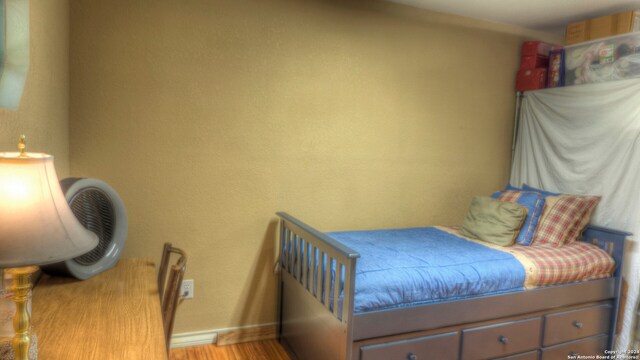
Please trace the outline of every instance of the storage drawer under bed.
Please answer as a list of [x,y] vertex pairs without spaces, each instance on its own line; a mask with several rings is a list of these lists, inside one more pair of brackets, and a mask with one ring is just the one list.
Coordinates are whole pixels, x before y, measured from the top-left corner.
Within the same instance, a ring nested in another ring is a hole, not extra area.
[[547,360],[566,359],[580,355],[587,356],[603,355],[607,347],[608,335],[599,335],[562,344],[542,349],[542,353],[541,360]]
[[458,331],[447,333],[404,340],[393,341],[377,344],[362,346],[360,350],[361,354],[360,360],[388,360],[392,359],[405,360],[417,360],[432,359],[453,360],[458,359],[460,335]]
[[596,306],[546,315],[545,317],[543,345],[545,347],[569,341],[587,337],[599,334],[607,334],[611,318],[612,305],[606,304]]
[[539,347],[540,341],[541,319],[538,317],[527,319],[474,328],[463,330],[462,360],[467,360],[484,359],[501,357],[533,350]]

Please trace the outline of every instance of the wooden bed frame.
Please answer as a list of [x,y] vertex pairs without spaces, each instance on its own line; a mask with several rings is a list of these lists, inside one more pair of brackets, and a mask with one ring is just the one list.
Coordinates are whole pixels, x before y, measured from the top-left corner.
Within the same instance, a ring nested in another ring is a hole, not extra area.
[[[469,324],[485,324],[496,319],[517,319],[519,315],[552,312],[556,309],[572,309],[581,304],[598,304],[606,301],[611,313],[607,329],[606,345],[610,350],[614,342],[621,287],[621,273],[625,239],[629,233],[590,225],[583,234],[583,241],[591,242],[609,252],[616,260],[616,269],[613,278],[540,288],[524,291],[408,307],[354,314],[354,299],[355,271],[360,254],[328,236],[286,213],[278,212],[280,218],[279,305],[278,337],[294,358],[307,359],[355,360],[360,359],[362,346],[386,339],[409,339],[413,336]],[[338,281],[331,281],[332,265],[336,274],[343,274]],[[337,301],[343,292],[342,307]],[[415,355],[409,353],[408,359],[418,359]]]

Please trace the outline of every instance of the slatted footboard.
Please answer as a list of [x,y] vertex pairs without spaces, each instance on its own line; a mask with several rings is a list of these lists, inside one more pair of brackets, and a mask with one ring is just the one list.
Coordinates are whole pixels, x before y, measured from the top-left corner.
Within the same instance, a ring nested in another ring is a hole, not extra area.
[[356,260],[359,254],[286,213],[278,212],[277,215],[281,218],[280,235],[280,265],[279,338],[298,359],[327,359],[346,360],[351,358],[354,285]]

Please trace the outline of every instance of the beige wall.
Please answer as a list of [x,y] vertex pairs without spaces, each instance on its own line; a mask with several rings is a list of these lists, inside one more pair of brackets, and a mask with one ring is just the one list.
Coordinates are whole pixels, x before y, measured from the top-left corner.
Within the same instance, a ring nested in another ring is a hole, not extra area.
[[30,1],[30,63],[24,91],[19,107],[15,110],[0,109],[0,151],[17,151],[17,142],[20,134],[26,134],[29,151],[50,153],[55,156],[55,163],[59,178],[63,178],[69,175],[69,152],[68,129],[69,107],[69,4],[67,0],[53,0],[41,1]]
[[188,277],[195,279],[195,300],[185,301],[178,310],[176,333],[274,322],[276,279],[273,272],[277,210],[284,210],[323,230],[394,227],[459,223],[473,194],[488,194],[506,183],[510,156],[515,74],[523,34],[520,30],[373,1],[250,0],[140,0],[86,1],[71,2],[71,142],[71,170],[74,175],[101,178],[115,187],[126,203],[131,227],[125,257],[152,256],[157,260],[163,242],[170,241],[189,252]]

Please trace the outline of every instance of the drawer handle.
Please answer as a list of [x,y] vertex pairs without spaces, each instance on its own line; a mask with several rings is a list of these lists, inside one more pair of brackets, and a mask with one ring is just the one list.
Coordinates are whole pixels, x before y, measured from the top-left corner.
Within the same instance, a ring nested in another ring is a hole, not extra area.
[[407,356],[407,360],[418,360],[418,358],[415,354],[411,353],[410,352]]
[[509,340],[508,338],[504,336],[500,336],[498,339],[499,342],[503,344],[507,344]]
[[581,329],[583,327],[583,323],[581,322],[576,320],[576,321],[573,322],[573,324],[576,328]]

